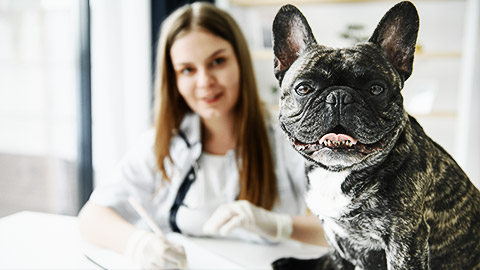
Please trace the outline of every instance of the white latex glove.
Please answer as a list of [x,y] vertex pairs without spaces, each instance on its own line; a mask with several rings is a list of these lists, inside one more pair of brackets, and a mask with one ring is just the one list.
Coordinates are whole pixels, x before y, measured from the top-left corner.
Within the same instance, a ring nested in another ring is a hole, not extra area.
[[162,236],[142,230],[136,230],[129,239],[125,251],[125,256],[129,258],[136,263],[143,269],[177,269],[186,267],[186,256],[183,247],[170,242]]
[[290,238],[293,228],[293,223],[291,215],[275,213],[256,206],[245,200],[241,200],[219,206],[203,226],[204,233],[209,234],[219,234],[224,236],[228,235],[231,230],[240,227],[268,238],[271,240],[277,241]]

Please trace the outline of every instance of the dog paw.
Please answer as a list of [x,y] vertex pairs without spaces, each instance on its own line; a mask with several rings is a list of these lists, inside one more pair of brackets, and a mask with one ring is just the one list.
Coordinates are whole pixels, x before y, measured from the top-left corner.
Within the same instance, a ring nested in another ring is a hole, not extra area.
[[316,269],[318,265],[318,259],[299,259],[291,257],[287,257],[285,258],[281,258],[277,260],[272,263],[272,266],[274,270],[289,270],[308,269]]

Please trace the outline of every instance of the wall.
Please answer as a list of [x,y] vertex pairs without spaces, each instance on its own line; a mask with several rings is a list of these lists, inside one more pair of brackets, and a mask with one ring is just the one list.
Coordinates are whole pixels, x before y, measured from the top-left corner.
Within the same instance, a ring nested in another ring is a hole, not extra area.
[[477,135],[480,134],[480,109],[478,105],[480,100],[480,69],[480,1],[474,0],[468,0],[466,8],[465,25],[465,31],[463,47],[462,64],[460,71],[460,91],[458,101],[458,119],[456,129],[456,159],[480,190],[480,142]]

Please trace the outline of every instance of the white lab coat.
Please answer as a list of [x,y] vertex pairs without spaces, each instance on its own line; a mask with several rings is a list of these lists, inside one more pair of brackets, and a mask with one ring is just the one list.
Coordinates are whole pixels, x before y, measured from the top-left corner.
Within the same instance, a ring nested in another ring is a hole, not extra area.
[[[170,232],[169,217],[170,211],[180,186],[188,172],[200,157],[202,149],[201,142],[201,127],[199,115],[194,114],[187,114],[181,124],[180,128],[190,145],[190,148],[181,136],[176,136],[171,140],[170,153],[175,165],[167,161],[166,169],[171,181],[164,181],[162,176],[156,168],[153,148],[155,135],[153,130],[146,133],[135,147],[130,150],[122,160],[111,178],[100,182],[90,197],[91,202],[112,208],[125,219],[138,227],[145,229],[149,228],[128,203],[128,197],[133,196],[141,203],[157,224],[165,232]],[[307,185],[303,158],[295,152],[276,125],[268,124],[269,137],[274,160],[275,172],[277,179],[278,199],[272,211],[294,215],[301,215],[305,213],[304,195]],[[238,196],[239,189],[238,172],[235,159],[235,151],[231,150],[226,155],[228,168],[224,168],[229,175],[225,181],[230,181],[226,186],[223,198],[205,196],[205,202],[201,205],[194,205],[192,210],[192,206],[179,208],[176,221],[181,231],[187,234],[200,235],[203,224],[217,207],[223,203],[234,201]],[[202,197],[201,194],[191,194],[187,193],[184,201],[188,201],[190,197]],[[243,238],[247,238],[244,233],[239,233]],[[191,189],[197,191],[202,189]]]

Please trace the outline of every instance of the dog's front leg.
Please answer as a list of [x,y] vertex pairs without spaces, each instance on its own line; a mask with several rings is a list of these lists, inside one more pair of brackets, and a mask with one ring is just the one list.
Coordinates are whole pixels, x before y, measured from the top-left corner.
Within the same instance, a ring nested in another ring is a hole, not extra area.
[[389,270],[401,270],[406,269],[429,270],[429,248],[428,243],[429,227],[423,218],[418,224],[412,228],[404,219],[402,223],[406,226],[395,226],[388,243],[386,253],[387,264]]

